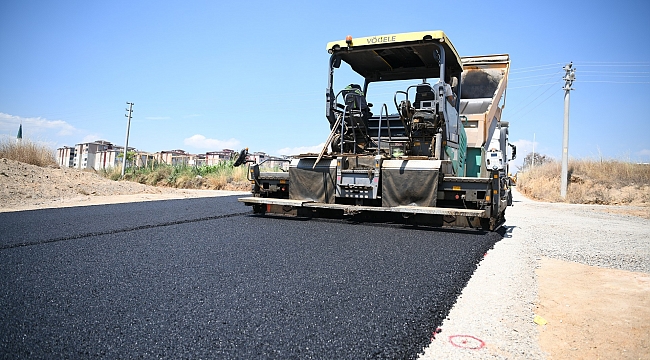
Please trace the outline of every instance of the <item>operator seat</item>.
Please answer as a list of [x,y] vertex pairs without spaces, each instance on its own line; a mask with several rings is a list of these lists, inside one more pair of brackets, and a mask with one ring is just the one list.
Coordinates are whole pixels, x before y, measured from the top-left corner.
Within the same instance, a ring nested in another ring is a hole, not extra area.
[[362,90],[360,85],[356,84],[349,84],[346,88],[342,90],[341,94],[346,104],[350,110],[355,110],[360,111],[362,120],[366,128],[368,124],[368,120],[372,115],[364,94]]
[[360,85],[356,84],[349,84],[346,88],[342,90],[341,95],[342,95],[346,105],[349,105],[351,110],[362,110],[360,111],[368,110],[368,106],[364,95]]
[[417,85],[416,90],[414,105],[415,109],[429,109],[435,107],[435,99],[436,101],[435,93],[429,84],[420,84],[422,85]]

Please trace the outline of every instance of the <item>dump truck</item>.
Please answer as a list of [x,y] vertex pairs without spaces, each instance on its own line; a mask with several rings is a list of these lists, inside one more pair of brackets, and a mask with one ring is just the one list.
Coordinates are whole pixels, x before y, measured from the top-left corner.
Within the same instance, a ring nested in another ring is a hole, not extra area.
[[[262,171],[260,164],[249,165],[249,179],[252,184],[252,195],[238,199],[258,214],[273,214],[310,217],[355,216],[378,220],[402,219],[408,223],[438,227],[459,227],[494,231],[504,224],[506,207],[512,203],[508,173],[509,150],[508,129],[510,124],[502,120],[510,62],[508,54],[460,57],[444,31],[425,31],[346,39],[328,43],[329,63],[326,93],[326,118],[329,123],[330,133],[320,153],[299,154],[292,158],[287,171]],[[342,77],[346,80],[353,76],[360,81],[335,88],[335,74],[346,63],[347,72]]]

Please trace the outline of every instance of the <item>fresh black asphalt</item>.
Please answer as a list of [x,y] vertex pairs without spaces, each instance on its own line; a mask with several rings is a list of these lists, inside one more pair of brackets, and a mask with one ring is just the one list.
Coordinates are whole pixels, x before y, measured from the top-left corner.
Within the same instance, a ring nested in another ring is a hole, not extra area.
[[206,358],[249,359],[253,358],[308,359],[414,358],[429,343],[433,332],[442,322],[486,251],[502,237],[496,233],[470,233],[426,230],[393,225],[357,224],[336,220],[303,220],[253,216],[235,197],[224,197],[42,210],[0,214],[0,358]]

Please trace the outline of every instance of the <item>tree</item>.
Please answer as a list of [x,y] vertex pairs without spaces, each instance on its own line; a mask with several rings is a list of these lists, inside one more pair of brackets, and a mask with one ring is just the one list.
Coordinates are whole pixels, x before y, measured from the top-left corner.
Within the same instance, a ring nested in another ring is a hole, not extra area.
[[[129,164],[133,164],[134,159],[136,154],[135,151],[127,151],[127,167]],[[117,158],[122,159],[123,159],[125,153],[121,152],[117,155]]]
[[531,165],[536,166],[543,165],[543,164],[552,162],[553,160],[551,157],[537,153],[532,154],[534,153],[531,152],[524,158],[523,169],[527,169],[531,167]]

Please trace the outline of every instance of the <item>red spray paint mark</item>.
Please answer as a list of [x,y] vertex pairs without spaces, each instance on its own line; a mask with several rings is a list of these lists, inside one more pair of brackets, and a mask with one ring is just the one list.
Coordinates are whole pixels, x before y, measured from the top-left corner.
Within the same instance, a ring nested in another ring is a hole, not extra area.
[[432,331],[431,341],[435,340],[436,333],[437,334],[439,333],[443,331],[442,330],[440,327],[436,327],[438,328],[433,332]]
[[477,350],[482,348],[485,346],[485,342],[473,336],[469,335],[453,335],[449,337],[450,343],[456,347],[467,349]]

